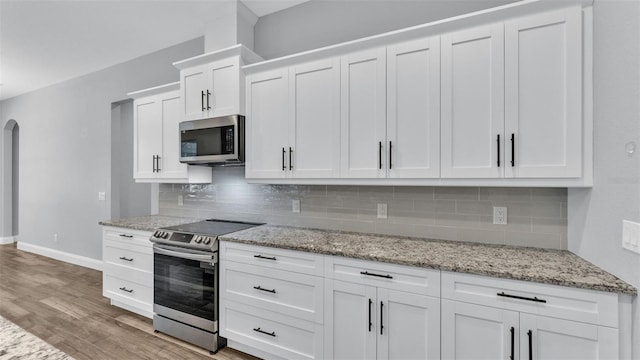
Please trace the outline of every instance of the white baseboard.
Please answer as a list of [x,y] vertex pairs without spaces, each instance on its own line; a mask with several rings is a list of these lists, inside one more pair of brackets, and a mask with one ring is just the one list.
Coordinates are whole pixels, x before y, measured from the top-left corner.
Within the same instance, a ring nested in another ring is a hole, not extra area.
[[77,265],[100,271],[102,271],[103,261],[82,256],[61,251],[19,241],[17,244],[17,249],[52,258],[58,260]]
[[0,245],[8,244],[12,244],[12,243],[16,242],[16,237],[12,236],[8,236],[10,237],[0,237]]

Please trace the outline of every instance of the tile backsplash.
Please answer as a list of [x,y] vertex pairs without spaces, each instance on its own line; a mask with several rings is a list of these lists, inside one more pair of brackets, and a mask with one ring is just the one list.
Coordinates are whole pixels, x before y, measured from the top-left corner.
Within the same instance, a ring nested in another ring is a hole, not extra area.
[[[249,184],[244,180],[244,167],[214,168],[212,184],[200,185],[160,184],[160,214],[167,215],[265,222],[272,224],[420,237],[439,239],[560,249],[566,249],[567,227],[567,190],[563,188],[514,188],[365,186],[279,185]],[[508,210],[508,225],[496,225],[492,224],[494,206],[505,206]],[[377,219],[377,203],[388,204],[388,219]],[[300,200],[300,213],[292,213],[292,202],[295,198]],[[179,205],[181,196],[183,204]]]

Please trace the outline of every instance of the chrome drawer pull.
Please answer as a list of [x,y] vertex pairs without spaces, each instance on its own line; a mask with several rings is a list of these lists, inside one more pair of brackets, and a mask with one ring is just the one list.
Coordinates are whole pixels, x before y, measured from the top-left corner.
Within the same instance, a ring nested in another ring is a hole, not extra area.
[[260,333],[274,337],[276,337],[275,331],[270,333],[263,330],[262,331],[260,327],[256,328],[253,329],[253,330]]
[[121,234],[118,236],[128,238],[133,238],[133,235]]
[[514,295],[507,294],[503,292],[499,292],[501,293],[497,293],[497,297],[498,296],[517,299],[531,301],[543,303],[546,303],[547,301],[543,299],[540,299],[536,297],[531,298]]
[[272,261],[278,260],[274,257],[268,257],[261,255],[254,255],[254,258],[265,259],[270,260],[274,260]]
[[121,289],[119,290],[129,293],[131,293],[135,290],[131,289],[126,289],[126,287],[122,287],[118,289]]
[[367,271],[363,271],[359,274],[370,276],[385,278],[389,279],[393,279],[393,277],[392,276],[387,274],[387,275],[376,274],[374,273],[370,273]]
[[272,290],[263,288],[260,286],[254,286],[253,288],[257,290],[263,291],[265,292],[269,292],[275,294],[276,292],[276,290],[274,289],[270,289]]
[[119,259],[130,262],[134,260],[133,258],[120,257]]

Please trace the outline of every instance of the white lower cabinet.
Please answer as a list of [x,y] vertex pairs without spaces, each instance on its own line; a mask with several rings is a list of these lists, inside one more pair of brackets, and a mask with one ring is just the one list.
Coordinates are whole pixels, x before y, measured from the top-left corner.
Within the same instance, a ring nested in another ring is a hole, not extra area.
[[151,232],[111,227],[103,227],[103,296],[109,298],[111,304],[150,318],[153,314],[153,254],[152,245],[149,240]]
[[[599,325],[603,323],[616,324],[618,304],[608,299],[617,299],[617,295],[584,290],[498,279],[462,274],[442,273],[442,359],[508,359],[519,360],[574,359],[579,360],[619,359],[619,336],[617,327]],[[556,308],[563,308],[563,312],[557,312]],[[492,306],[478,305],[483,302]],[[554,316],[545,316],[540,314],[553,314]]]

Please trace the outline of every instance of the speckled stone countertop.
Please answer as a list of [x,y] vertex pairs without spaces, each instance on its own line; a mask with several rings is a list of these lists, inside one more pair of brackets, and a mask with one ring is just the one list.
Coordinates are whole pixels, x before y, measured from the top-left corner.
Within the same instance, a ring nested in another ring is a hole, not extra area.
[[220,240],[264,246],[384,262],[496,277],[618,293],[637,295],[637,289],[576,255],[567,251],[493,245],[378,235],[268,225],[264,225],[221,236]]
[[165,216],[157,215],[151,215],[149,216],[145,216],[133,217],[115,220],[101,221],[100,220],[99,225],[110,226],[145,231],[153,231],[160,228],[179,225],[201,221],[202,219],[182,217]]

